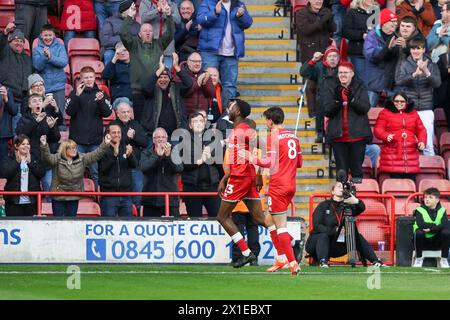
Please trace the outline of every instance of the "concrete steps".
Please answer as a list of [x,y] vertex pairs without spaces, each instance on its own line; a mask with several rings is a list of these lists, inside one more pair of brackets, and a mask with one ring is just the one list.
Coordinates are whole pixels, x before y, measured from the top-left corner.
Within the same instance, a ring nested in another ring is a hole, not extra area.
[[282,8],[277,7],[272,4],[276,1],[273,1],[271,5],[263,2],[265,1],[261,1],[261,5],[259,1],[258,0],[257,4],[250,4],[247,0],[246,3],[246,7],[250,14],[253,18],[258,17],[282,16],[284,16],[284,9]]
[[[285,113],[284,127],[294,132],[296,126],[299,100],[302,80],[299,71],[301,64],[296,61],[296,40],[290,40],[290,18],[284,16],[283,8],[273,6],[274,0],[246,0],[246,5],[254,21],[252,27],[246,31],[246,56],[239,61],[238,88],[240,98],[250,103],[252,107],[252,113],[250,117],[256,121],[259,136],[263,138],[267,136],[266,121],[261,115],[268,107],[275,106],[281,107]],[[301,111],[297,134],[301,144],[303,159],[303,167],[297,171],[297,177],[296,181],[297,189],[294,199],[297,215],[302,216],[305,220],[309,221],[309,196],[313,193],[328,193],[334,180],[329,178],[329,155],[328,148],[321,143],[315,143],[316,135],[315,131],[316,121],[308,116],[305,100]]]

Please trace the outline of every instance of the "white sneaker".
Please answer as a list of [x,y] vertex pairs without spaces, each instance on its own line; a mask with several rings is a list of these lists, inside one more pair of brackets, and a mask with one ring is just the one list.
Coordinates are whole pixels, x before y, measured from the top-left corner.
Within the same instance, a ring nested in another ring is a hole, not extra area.
[[440,263],[440,267],[443,268],[450,268],[448,261],[448,259],[446,258],[441,258]]
[[424,258],[422,257],[418,258],[416,258],[414,263],[413,266],[413,267],[420,268],[424,265],[423,264]]

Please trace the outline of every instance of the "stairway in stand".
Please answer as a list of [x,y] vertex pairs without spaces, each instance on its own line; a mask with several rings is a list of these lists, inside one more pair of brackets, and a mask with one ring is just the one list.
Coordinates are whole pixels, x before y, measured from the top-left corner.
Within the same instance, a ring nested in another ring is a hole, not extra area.
[[[252,106],[252,118],[257,124],[259,129],[265,129],[265,121],[262,114],[269,106],[281,106],[285,113],[285,128],[294,131],[296,123],[301,84],[301,78],[299,74],[300,63],[296,61],[296,40],[291,38],[289,11],[285,18],[283,9],[273,6],[274,0],[246,0],[245,2],[248,10],[253,18],[253,26],[246,31],[246,56],[240,60],[239,67],[238,90],[242,99],[248,101]],[[297,134],[300,140],[303,153],[303,168],[298,171],[297,178],[297,192],[294,200],[296,205],[296,214],[309,221],[309,195],[314,192],[329,192],[331,180],[329,178],[329,152],[323,153],[322,143],[315,143],[315,119],[309,118],[305,105],[301,111],[300,125]]]

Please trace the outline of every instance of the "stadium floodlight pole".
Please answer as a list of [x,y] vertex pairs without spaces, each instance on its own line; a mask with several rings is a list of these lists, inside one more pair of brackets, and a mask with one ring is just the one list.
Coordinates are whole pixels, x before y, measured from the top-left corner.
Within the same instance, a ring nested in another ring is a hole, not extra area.
[[308,81],[307,79],[304,84],[303,87],[299,87],[300,97],[300,101],[299,99],[297,118],[296,123],[295,130],[294,134],[297,135],[298,128],[300,119],[301,111],[301,107],[302,109],[304,99],[305,91]]

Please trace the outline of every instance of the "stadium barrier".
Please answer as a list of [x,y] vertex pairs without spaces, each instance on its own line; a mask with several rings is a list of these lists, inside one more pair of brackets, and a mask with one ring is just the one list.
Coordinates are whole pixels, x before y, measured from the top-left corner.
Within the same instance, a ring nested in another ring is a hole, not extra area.
[[[358,194],[358,198],[364,201],[366,206],[366,210],[356,217],[356,223],[358,230],[365,238],[381,259],[388,265],[394,265],[395,229],[395,197],[391,195],[370,193]],[[313,226],[313,212],[318,203],[322,201],[331,197],[330,193],[315,193],[310,195],[309,204],[309,230],[311,233]],[[330,262],[335,263],[346,263],[346,258],[341,259],[331,259]],[[389,203],[391,209],[388,215],[385,205],[382,201]]]
[[[66,217],[44,216],[39,208],[39,216],[29,217],[5,217],[0,220],[0,246],[2,250],[0,257],[0,263],[74,263],[78,264],[101,263],[177,263],[181,264],[190,263],[200,264],[229,263],[231,259],[232,240],[215,218],[198,218],[182,219],[166,216],[158,218],[143,217],[138,219],[134,217],[120,218],[94,217]],[[258,261],[260,265],[271,265],[276,254],[267,229],[260,225],[259,230],[261,249]],[[183,192],[167,193],[125,193],[83,192],[83,196],[128,195],[138,194],[140,195],[165,196],[168,200],[170,196],[187,195],[194,196],[200,194]],[[303,219],[289,217],[287,226],[296,243],[301,242]],[[60,192],[16,192],[0,191],[4,195],[23,195],[36,196],[38,208],[42,206],[43,195],[62,195]],[[80,195],[80,192],[64,194]]]
[[[37,215],[42,217],[42,196],[60,196],[64,195],[71,196],[81,196],[85,197],[94,196],[140,196],[142,197],[147,196],[165,196],[165,216],[169,218],[170,214],[169,205],[171,196],[216,196],[219,194],[216,192],[103,192],[99,191],[79,192],[61,192],[39,191],[19,192],[21,191],[0,191],[0,195],[12,195],[33,196],[37,196]],[[295,217],[296,210],[294,201],[292,199],[291,204],[291,217]]]

